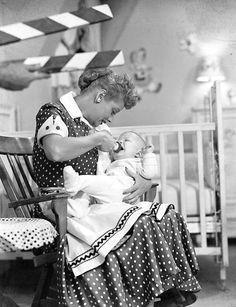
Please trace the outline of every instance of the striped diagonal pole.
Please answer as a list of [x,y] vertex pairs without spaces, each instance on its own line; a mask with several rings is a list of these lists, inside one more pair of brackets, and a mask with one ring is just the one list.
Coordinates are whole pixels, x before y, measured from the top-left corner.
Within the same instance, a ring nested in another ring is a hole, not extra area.
[[88,8],[79,9],[79,10],[71,12],[67,12],[54,15],[43,18],[30,21],[11,24],[0,27],[0,46],[5,45],[24,40],[46,35],[51,34],[86,25],[106,21],[112,19],[113,17],[112,13],[108,5],[99,5]]
[[[101,68],[108,67],[119,66],[124,64],[124,58],[122,50],[115,50],[113,51],[107,51],[89,52],[77,53],[70,55],[53,56],[31,57],[21,60],[14,60],[17,62],[21,62],[32,71],[33,70],[47,73],[51,73],[68,72],[78,70],[83,70],[91,68]],[[1,63],[10,63],[8,61]]]

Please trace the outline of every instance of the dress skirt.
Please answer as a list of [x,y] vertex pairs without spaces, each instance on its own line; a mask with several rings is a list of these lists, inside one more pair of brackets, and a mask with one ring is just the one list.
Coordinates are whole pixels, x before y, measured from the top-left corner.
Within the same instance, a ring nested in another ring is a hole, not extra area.
[[65,251],[65,238],[61,243],[59,257],[57,265],[57,284],[59,296],[59,306],[88,307],[135,307],[146,306],[152,301],[156,299],[163,293],[172,288],[190,292],[198,292],[201,288],[195,276],[199,268],[190,236],[185,223],[181,215],[170,208],[159,222],[154,215],[150,215],[142,214],[129,231],[128,239],[117,246],[106,256],[105,260],[101,265],[82,274],[76,277],[75,276],[67,263]]

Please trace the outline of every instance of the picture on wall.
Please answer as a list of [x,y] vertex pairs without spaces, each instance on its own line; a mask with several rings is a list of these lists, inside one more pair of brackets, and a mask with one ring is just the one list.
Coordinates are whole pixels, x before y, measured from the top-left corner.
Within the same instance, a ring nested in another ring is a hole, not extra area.
[[131,51],[130,56],[130,60],[132,73],[135,84],[139,95],[142,96],[142,94],[146,92],[157,93],[161,90],[162,86],[162,83],[155,81],[153,77],[153,67],[148,65],[146,62],[147,54],[147,50],[143,47],[138,48],[138,49]]

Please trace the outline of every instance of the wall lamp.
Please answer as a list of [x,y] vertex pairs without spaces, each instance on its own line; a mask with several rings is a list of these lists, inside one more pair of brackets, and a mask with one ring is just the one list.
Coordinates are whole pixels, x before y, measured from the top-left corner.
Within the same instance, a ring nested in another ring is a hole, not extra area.
[[212,57],[206,57],[201,59],[200,65],[199,65],[197,74],[196,81],[201,82],[206,82],[223,81],[226,79],[224,74],[221,69],[219,61],[219,58],[214,56],[210,56]]

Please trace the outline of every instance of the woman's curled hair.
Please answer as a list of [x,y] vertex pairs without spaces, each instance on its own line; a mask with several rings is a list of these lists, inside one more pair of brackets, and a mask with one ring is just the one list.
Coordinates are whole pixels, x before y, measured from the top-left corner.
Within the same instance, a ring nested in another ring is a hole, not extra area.
[[116,100],[123,99],[125,109],[129,109],[136,105],[136,104],[140,99],[135,89],[135,87],[131,79],[126,74],[122,75],[119,75],[113,72],[111,69],[106,68],[104,69],[97,69],[91,70],[93,69],[85,70],[81,75],[79,79],[78,84],[82,94],[96,87],[106,90],[106,99]]

